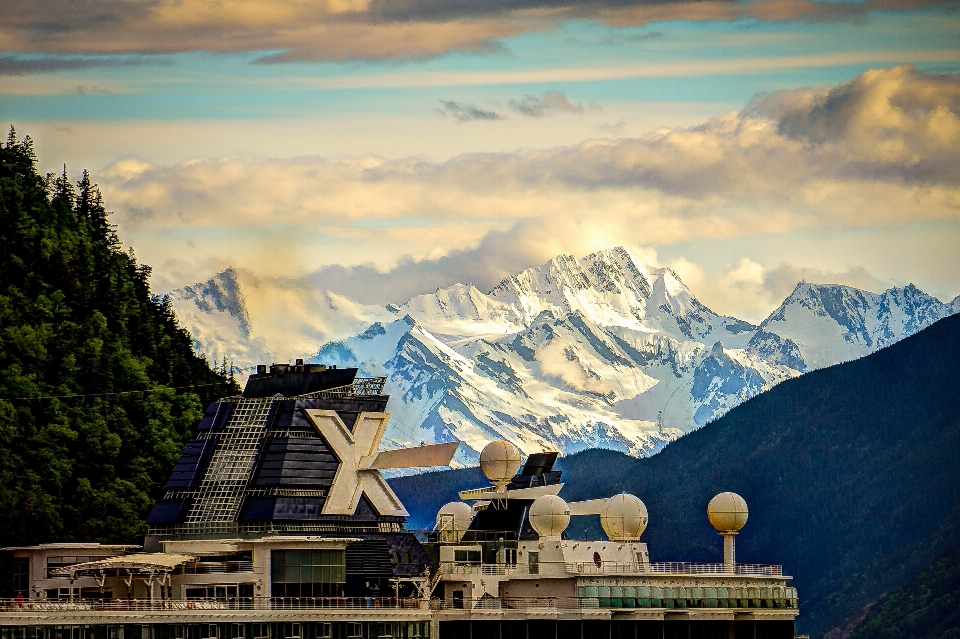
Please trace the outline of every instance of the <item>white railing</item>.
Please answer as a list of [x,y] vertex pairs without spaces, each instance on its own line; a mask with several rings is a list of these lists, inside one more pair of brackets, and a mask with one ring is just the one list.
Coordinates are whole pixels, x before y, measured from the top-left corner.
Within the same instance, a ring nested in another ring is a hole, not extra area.
[[423,600],[412,598],[363,597],[320,597],[286,598],[264,597],[238,598],[225,598],[157,599],[53,599],[41,600],[19,599],[0,599],[0,614],[52,611],[166,611],[267,609],[276,610],[318,610],[341,609],[351,610],[368,609],[418,609]]
[[649,572],[657,574],[704,574],[774,576],[778,577],[783,576],[782,565],[745,564],[703,563],[675,562],[649,563]]
[[620,609],[624,608],[687,609],[797,609],[798,605],[795,590],[790,597],[784,596],[762,599],[710,598],[703,597],[689,598],[653,599],[649,597],[624,597],[620,596],[590,597],[508,597],[498,598],[486,597],[478,599],[432,599],[430,605],[433,610],[491,610],[514,609]]
[[660,574],[683,575],[739,575],[783,577],[782,566],[775,565],[706,563],[674,562],[666,562],[639,564],[633,562],[588,561],[584,562],[540,562],[536,564],[485,564],[450,562],[442,562],[440,569],[444,575],[521,575],[538,574],[543,575],[572,574]]

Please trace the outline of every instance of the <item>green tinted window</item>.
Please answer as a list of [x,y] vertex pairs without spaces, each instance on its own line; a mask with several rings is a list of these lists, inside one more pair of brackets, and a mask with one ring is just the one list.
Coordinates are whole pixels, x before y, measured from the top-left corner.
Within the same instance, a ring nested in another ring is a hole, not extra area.
[[315,582],[338,583],[345,582],[345,554],[343,550],[276,550],[271,552],[272,574],[272,582],[277,583],[308,583]]

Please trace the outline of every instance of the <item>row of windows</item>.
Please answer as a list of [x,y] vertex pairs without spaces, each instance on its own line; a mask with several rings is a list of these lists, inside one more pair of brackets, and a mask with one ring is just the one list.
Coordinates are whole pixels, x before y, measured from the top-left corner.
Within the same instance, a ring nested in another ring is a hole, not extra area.
[[793,609],[797,607],[796,590],[792,588],[783,589],[779,588],[679,588],[635,587],[598,587],[588,586],[579,588],[579,594],[581,598],[596,600],[596,606],[603,608],[766,608]]
[[611,587],[603,586],[580,586],[579,591],[579,597],[596,597],[619,596],[650,598],[685,598],[689,599],[714,598],[734,598],[743,599],[756,598],[760,599],[773,598],[797,598],[796,588],[709,588],[656,587],[636,586],[615,586]]
[[185,595],[187,599],[214,598],[252,598],[254,595],[254,584],[217,585],[209,585],[198,587],[185,588]]
[[454,550],[454,558],[455,562],[472,563],[481,563],[481,550],[459,550]]
[[420,639],[429,637],[430,622],[333,622],[232,624],[126,625],[47,626],[8,626],[0,628],[0,639],[386,639]]
[[271,575],[273,584],[286,583],[340,583],[345,582],[345,552],[341,550],[314,550],[276,550],[271,552]]
[[345,583],[339,583],[316,582],[312,583],[286,583],[279,582],[271,584],[271,596],[281,598],[302,598],[325,597],[343,597],[345,594]]

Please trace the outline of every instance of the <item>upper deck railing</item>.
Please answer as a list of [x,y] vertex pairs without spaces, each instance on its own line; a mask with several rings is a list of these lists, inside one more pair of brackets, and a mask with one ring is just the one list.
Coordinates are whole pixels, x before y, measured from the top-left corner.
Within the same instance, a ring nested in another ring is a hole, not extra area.
[[446,575],[509,575],[610,574],[665,575],[720,575],[741,576],[784,577],[782,566],[775,565],[673,562],[643,563],[602,561],[598,563],[588,562],[550,562],[506,564],[488,564],[457,562],[442,562],[439,571]]
[[74,612],[86,611],[97,612],[177,611],[256,610],[336,610],[419,609],[423,600],[412,598],[365,597],[301,597],[288,598],[266,597],[231,597],[226,598],[138,599],[113,599],[65,598],[37,600],[0,599],[0,614],[67,611]]
[[386,377],[373,377],[371,378],[356,378],[352,384],[337,387],[314,392],[303,395],[304,398],[337,398],[359,396],[382,395],[386,380]]

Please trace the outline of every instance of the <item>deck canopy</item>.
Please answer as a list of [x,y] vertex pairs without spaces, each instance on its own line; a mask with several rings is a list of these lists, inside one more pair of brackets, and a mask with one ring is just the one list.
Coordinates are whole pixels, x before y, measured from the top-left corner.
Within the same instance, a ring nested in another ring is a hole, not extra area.
[[131,574],[146,574],[169,573],[182,564],[197,560],[195,556],[191,555],[160,553],[147,553],[143,554],[122,555],[101,560],[72,565],[54,570],[52,574],[74,578],[80,574],[96,574],[115,569],[122,569]]

